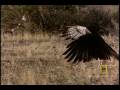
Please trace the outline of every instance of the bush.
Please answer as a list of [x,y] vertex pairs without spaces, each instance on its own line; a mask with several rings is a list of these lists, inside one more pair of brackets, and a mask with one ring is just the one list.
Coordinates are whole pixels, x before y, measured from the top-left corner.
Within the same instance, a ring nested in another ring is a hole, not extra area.
[[[109,12],[110,11],[106,12],[101,9],[91,8],[86,5],[50,5],[28,5],[30,6],[26,5],[8,5],[4,6],[3,4],[2,9],[2,16],[1,20],[2,28],[10,28],[10,26],[14,26],[14,27],[18,25],[18,23],[19,23],[23,24],[25,28],[24,29],[23,31],[34,32],[42,31],[51,32],[60,32],[60,28],[64,29],[64,26],[71,25],[83,25],[87,27],[87,26],[96,25],[97,29],[98,27],[98,32],[103,33],[109,32],[106,30],[99,29],[99,27],[103,26],[105,28],[112,27],[111,19],[113,18],[116,20],[118,20],[119,14],[115,13],[113,17],[111,15]],[[21,19],[24,14],[28,20],[24,23],[23,22]]]
[[114,20],[118,23],[119,23],[119,10],[117,10],[117,11],[112,14],[114,15],[112,15]]
[[[89,10],[88,8],[88,12],[89,12],[84,18],[83,22],[81,23],[85,24],[85,26],[89,27],[93,26],[96,28],[94,29],[98,31],[96,32],[99,32],[101,34],[107,34],[110,32],[106,29],[109,27],[113,28],[112,27],[113,25],[111,21],[112,19],[111,15],[109,11],[106,12],[101,9],[90,8]],[[100,29],[102,27],[105,29]]]

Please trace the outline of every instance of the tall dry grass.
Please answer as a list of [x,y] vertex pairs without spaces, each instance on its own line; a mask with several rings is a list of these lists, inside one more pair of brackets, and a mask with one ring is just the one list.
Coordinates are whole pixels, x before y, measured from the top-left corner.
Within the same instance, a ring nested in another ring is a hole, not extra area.
[[[67,63],[62,54],[65,50],[66,45],[70,42],[65,42],[62,37],[61,39],[58,35],[53,35],[41,32],[41,31],[45,31],[52,32],[54,31],[61,32],[57,29],[61,29],[63,26],[70,25],[81,25],[84,23],[92,24],[88,22],[89,17],[90,18],[89,22],[93,22],[93,19],[100,22],[102,20],[100,18],[102,18],[103,23],[102,25],[106,24],[110,27],[106,27],[110,32],[114,32],[116,33],[112,35],[110,34],[107,36],[102,36],[105,40],[114,50],[118,52],[119,50],[119,38],[113,35],[118,35],[119,30],[118,25],[119,27],[119,6],[117,5],[82,5],[84,6],[76,5],[62,5],[58,6],[54,5],[47,5],[43,6],[41,5],[37,6],[31,5],[30,6],[24,5],[3,5],[1,9],[1,28],[2,26],[1,32],[2,30],[1,37],[1,84],[4,85],[26,85],[24,84],[31,85],[40,85],[38,84],[47,85],[52,85],[50,84],[59,85],[63,85],[67,84],[74,85],[78,84],[81,85],[104,85],[109,84],[113,85],[115,84],[119,84],[119,64],[117,60],[115,58],[111,57],[111,61],[109,60],[105,63],[109,66],[108,67],[107,75],[101,75],[99,62],[97,60],[93,60],[85,63],[81,62],[77,64]],[[114,20],[115,28],[110,28],[111,24],[109,20],[110,20],[112,19]],[[23,22],[21,18],[24,14],[25,16],[26,14],[27,22]],[[15,29],[19,24],[20,24],[24,26],[24,28],[19,28]],[[103,11],[108,11],[109,8],[111,14],[109,14]],[[98,19],[95,19],[94,14],[98,17]],[[16,30],[13,32],[9,31],[12,29]],[[100,8],[102,9],[102,11],[96,10]],[[88,11],[92,9],[92,12]],[[34,32],[36,34],[30,34]],[[8,32],[6,33],[3,32]],[[30,33],[27,32],[32,32]]]
[[[16,35],[12,35],[12,36],[7,34],[5,35],[2,34],[1,37],[1,84],[4,85],[31,85],[40,85],[38,84],[45,85],[52,85],[50,84],[59,85],[77,85],[107,85],[105,84],[115,85],[119,83],[119,67],[118,62],[115,58],[111,57],[111,63],[109,59],[107,63],[109,65],[108,68],[108,76],[104,75],[100,76],[100,68],[99,63],[97,60],[93,60],[89,62],[85,63],[81,62],[77,64],[73,64],[66,62],[63,55],[62,54],[65,50],[65,49],[67,42],[64,42],[64,40],[58,36],[56,35],[49,36],[47,33],[39,33],[33,36],[32,34],[26,33],[25,33],[23,37],[21,34]],[[106,41],[112,47],[117,51],[118,51],[119,47],[118,40],[114,37],[110,35],[107,37],[103,37]]]

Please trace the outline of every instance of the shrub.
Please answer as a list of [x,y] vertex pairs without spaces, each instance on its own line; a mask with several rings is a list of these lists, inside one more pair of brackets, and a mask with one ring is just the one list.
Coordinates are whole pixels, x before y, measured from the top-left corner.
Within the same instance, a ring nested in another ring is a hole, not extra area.
[[[119,16],[118,12],[113,15],[115,16],[110,16],[112,15],[108,12],[110,11],[106,12],[105,11],[101,9],[91,8],[86,5],[50,5],[28,5],[30,6],[24,5],[3,5],[1,10],[2,12],[2,16],[1,20],[2,28],[10,28],[10,26],[14,26],[14,27],[18,25],[18,23],[19,23],[23,24],[25,28],[24,29],[23,31],[34,32],[42,31],[49,32],[60,32],[60,28],[64,29],[64,26],[71,25],[80,25],[89,26],[94,24],[95,25],[99,28],[101,26],[103,26],[105,28],[112,28],[111,18],[112,20],[113,18],[117,21]],[[107,30],[98,29],[98,32],[103,33],[108,33],[109,30],[105,29]],[[23,22],[21,19],[23,15],[25,15],[27,19],[27,22],[23,23]]]

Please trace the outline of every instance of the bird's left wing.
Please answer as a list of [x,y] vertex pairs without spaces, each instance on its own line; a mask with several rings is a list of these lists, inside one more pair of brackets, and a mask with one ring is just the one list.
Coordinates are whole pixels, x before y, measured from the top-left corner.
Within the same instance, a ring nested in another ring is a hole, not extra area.
[[97,58],[104,60],[110,59],[111,56],[113,56],[118,59],[119,59],[119,55],[103,40],[98,34],[94,34],[90,33],[92,34],[87,34],[80,37],[76,40],[72,41],[71,43],[67,45],[67,47],[66,51],[62,54],[65,55],[65,59],[68,59],[68,63],[69,61],[73,61],[73,63],[75,63],[81,61],[86,62],[91,60],[95,58],[97,60],[99,59]]
[[64,31],[62,35],[64,38],[65,36],[67,41],[69,39],[76,40],[80,37],[88,33],[90,33],[90,32],[87,28],[83,26],[77,26],[79,25],[75,26],[67,26],[67,31]]

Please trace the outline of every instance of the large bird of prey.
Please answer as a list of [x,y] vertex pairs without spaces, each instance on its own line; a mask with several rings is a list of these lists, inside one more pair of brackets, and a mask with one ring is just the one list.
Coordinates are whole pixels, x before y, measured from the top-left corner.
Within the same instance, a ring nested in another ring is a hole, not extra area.
[[73,63],[81,61],[85,62],[89,61],[94,58],[97,60],[100,59],[105,60],[110,59],[111,55],[112,56],[118,59],[119,59],[119,55],[105,42],[98,32],[97,32],[93,29],[98,29],[94,26],[86,27],[77,25],[75,26],[67,26],[67,30],[65,31],[64,32],[62,36],[66,38],[66,40],[70,39],[74,40],[66,47],[68,49],[62,54],[67,56],[65,56],[65,59],[68,59],[68,63],[69,61],[73,61]]

